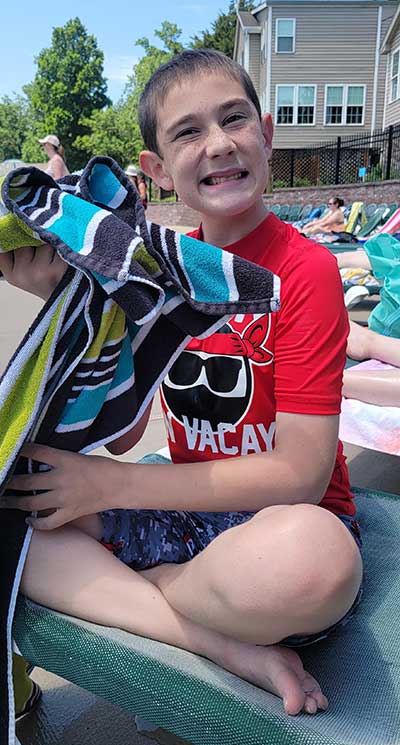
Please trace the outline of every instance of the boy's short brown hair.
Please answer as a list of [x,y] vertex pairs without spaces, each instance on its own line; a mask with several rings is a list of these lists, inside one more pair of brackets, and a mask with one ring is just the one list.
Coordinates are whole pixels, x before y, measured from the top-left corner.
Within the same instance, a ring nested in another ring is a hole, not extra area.
[[211,74],[217,72],[224,73],[241,84],[246,95],[254,105],[261,119],[261,109],[258,97],[253,84],[247,72],[237,63],[222,53],[212,49],[194,49],[192,50],[185,50],[172,58],[157,69],[146,84],[139,101],[139,125],[146,148],[156,153],[161,157],[157,140],[157,109],[163,102],[168,92],[173,85],[191,77],[196,74]]

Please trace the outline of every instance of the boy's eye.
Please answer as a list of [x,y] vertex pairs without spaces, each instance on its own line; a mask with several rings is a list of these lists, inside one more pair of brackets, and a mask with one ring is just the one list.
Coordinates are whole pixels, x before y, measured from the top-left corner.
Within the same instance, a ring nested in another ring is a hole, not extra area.
[[194,128],[187,128],[175,134],[174,140],[181,139],[179,138],[189,137],[194,135],[198,133],[198,132],[199,131]]
[[226,124],[233,124],[243,120],[247,117],[243,114],[238,112],[236,113],[231,114],[227,117],[226,117],[223,123]]

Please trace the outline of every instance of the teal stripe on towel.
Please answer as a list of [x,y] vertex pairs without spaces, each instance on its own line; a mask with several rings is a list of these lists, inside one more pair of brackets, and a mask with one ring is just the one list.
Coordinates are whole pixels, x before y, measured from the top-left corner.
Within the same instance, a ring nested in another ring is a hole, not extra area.
[[125,192],[123,196],[126,196],[127,192],[107,165],[101,164],[96,164],[93,168],[90,178],[90,189],[91,195],[95,202],[98,202],[105,205],[110,205],[118,193],[122,190]]
[[[111,386],[111,380],[97,389],[84,388],[79,396],[75,401],[66,404],[59,423],[61,425],[66,425],[77,424],[80,422],[85,422],[94,420],[102,407],[107,394]],[[86,428],[86,424],[81,427]]]
[[[92,204],[83,200],[79,199],[79,219],[77,216],[77,197],[67,194],[63,198],[60,206],[62,213],[58,219],[47,227],[60,238],[75,252],[79,252],[83,249],[85,237],[89,223],[97,213],[103,212],[99,208]],[[104,217],[109,216],[109,213],[104,211]]]
[[180,238],[180,244],[184,266],[193,287],[194,295],[194,299],[199,302],[216,302],[221,303],[230,301],[230,289],[227,283],[222,264],[222,260],[223,254],[221,250],[192,238],[182,235]]

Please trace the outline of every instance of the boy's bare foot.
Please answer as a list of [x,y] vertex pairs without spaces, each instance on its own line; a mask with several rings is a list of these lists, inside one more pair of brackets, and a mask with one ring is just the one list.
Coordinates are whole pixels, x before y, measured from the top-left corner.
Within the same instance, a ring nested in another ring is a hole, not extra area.
[[319,710],[326,710],[328,706],[328,700],[322,692],[318,683],[304,668],[300,657],[294,650],[276,645],[263,647],[249,644],[239,643],[239,647],[234,641],[222,663],[226,669],[256,685],[282,698],[285,712],[290,715],[296,715],[303,711],[310,714],[314,714]]
[[364,360],[370,358],[369,343],[369,338],[371,333],[369,329],[358,324],[350,320],[350,330],[347,342],[347,355],[355,360]]

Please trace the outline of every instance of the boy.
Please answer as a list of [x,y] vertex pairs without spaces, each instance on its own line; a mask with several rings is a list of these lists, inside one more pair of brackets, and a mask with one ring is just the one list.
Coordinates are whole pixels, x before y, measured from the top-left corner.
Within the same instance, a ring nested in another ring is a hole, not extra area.
[[[13,478],[13,488],[49,490],[39,496],[7,500],[7,504],[29,510],[58,509],[51,516],[32,519],[35,530],[22,581],[22,591],[35,601],[98,623],[116,626],[196,652],[281,697],[287,714],[324,709],[329,705],[317,682],[307,673],[293,648],[322,637],[345,618],[358,598],[362,569],[347,472],[337,432],[348,323],[335,259],[268,213],[262,198],[271,153],[272,127],[270,115],[261,116],[258,100],[250,79],[240,67],[222,55],[205,49],[182,53],[157,71],[144,90],[140,105],[140,123],[148,149],[141,154],[140,167],[164,189],[176,189],[182,200],[203,216],[196,236],[269,268],[282,278],[282,307],[269,317],[236,316],[218,333],[205,341],[193,340],[170,371],[163,385],[163,400],[173,465],[120,463],[106,458],[83,456],[30,445],[25,454],[54,466],[50,472]],[[22,261],[31,261],[30,288],[34,287],[34,258],[27,253],[17,257],[0,256],[0,270],[14,284],[27,285]],[[143,419],[138,430],[125,436],[112,450],[120,452],[135,443],[146,425]],[[48,248],[49,272],[62,274],[61,264]],[[39,294],[46,298],[49,290],[41,285]],[[111,547],[115,556],[100,545],[99,540]]]

